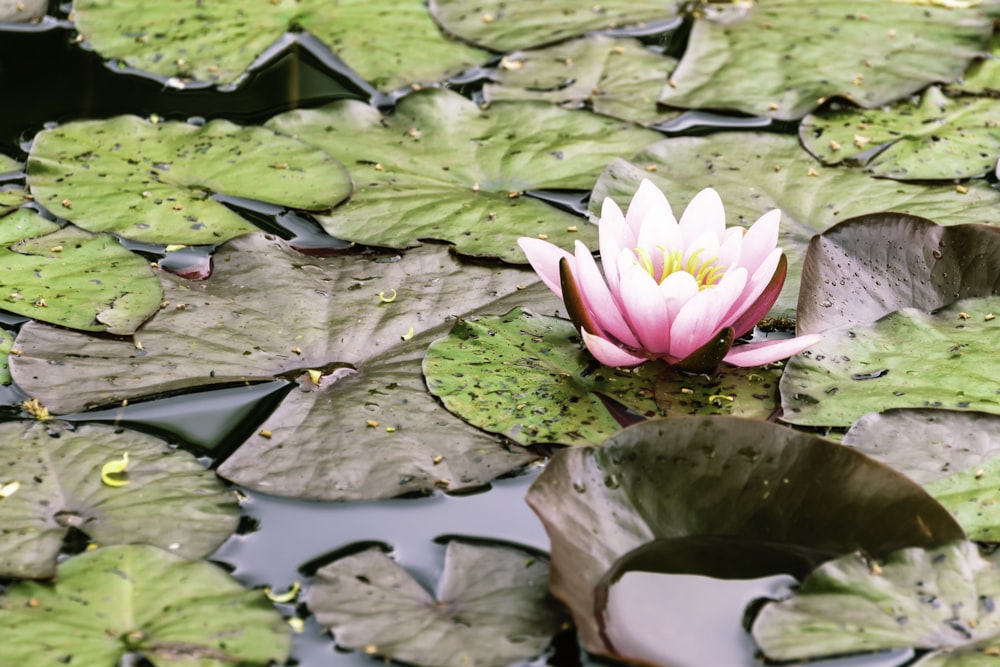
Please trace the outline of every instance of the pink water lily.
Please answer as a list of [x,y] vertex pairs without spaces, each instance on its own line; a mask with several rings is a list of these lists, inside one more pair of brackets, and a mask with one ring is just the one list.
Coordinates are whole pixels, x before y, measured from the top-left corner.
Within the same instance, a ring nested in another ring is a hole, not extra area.
[[664,194],[651,181],[643,179],[625,214],[611,199],[605,199],[598,229],[603,275],[587,246],[577,241],[573,255],[548,242],[528,237],[519,238],[519,245],[544,283],[562,298],[588,349],[598,361],[612,367],[631,367],[656,358],[693,372],[713,372],[721,360],[742,367],[766,364],[799,353],[821,339],[816,335],[733,346],[733,341],[751,330],[776,301],[787,273],[787,259],[777,246],[780,216],[778,209],[764,214],[747,231],[740,227],[726,228],[723,202],[713,189],[704,189],[693,198],[678,223]]

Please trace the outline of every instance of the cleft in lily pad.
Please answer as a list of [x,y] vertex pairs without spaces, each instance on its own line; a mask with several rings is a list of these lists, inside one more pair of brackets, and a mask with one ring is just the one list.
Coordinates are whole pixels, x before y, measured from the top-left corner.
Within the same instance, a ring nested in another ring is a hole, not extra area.
[[201,126],[179,122],[153,123],[134,116],[121,116],[105,120],[76,121],[43,131],[35,136],[27,163],[27,184],[34,198],[56,214],[90,231],[109,231],[135,241],[160,244],[217,244],[256,229],[220,202],[211,199],[213,194],[235,195],[304,210],[326,210],[348,197],[353,186],[344,166],[326,152],[260,127],[242,127],[220,119]]
[[868,412],[904,407],[924,407],[977,411],[1000,414],[1000,391],[995,378],[1000,377],[1000,359],[996,353],[996,340],[1000,339],[1000,296],[959,301],[932,314],[912,308],[898,310],[873,323],[844,325],[823,331],[823,340],[805,352],[795,356],[787,364],[780,383],[784,421],[795,425],[846,427]]
[[443,572],[434,596],[382,551],[375,547],[340,559],[319,570],[309,592],[307,604],[321,624],[330,628],[339,646],[373,653],[395,661],[426,667],[501,667],[536,657],[564,625],[564,613],[548,593],[548,564],[531,554],[511,547],[467,543],[453,540],[447,544]]
[[780,661],[795,661],[836,655],[910,647],[930,651],[914,664],[923,667],[975,667],[993,664],[1000,648],[1000,572],[979,554],[973,542],[957,541],[931,549],[909,548],[897,551],[877,561],[852,553],[818,567],[789,599],[765,605],[752,625],[753,636],[768,659]]
[[768,423],[731,417],[701,416],[653,420],[625,429],[597,448],[568,448],[558,452],[530,489],[526,499],[546,527],[552,549],[550,587],[554,595],[569,606],[585,648],[600,655],[612,654],[595,617],[595,589],[619,559],[647,543],[670,538],[722,538],[731,547],[782,547],[801,554],[844,554],[860,548],[881,555],[905,546],[933,546],[965,535],[947,511],[911,480],[858,452],[817,437]]
[[59,565],[58,577],[53,583],[23,582],[12,584],[0,597],[0,631],[6,640],[0,644],[0,665],[85,665],[89,667],[112,667],[144,659],[156,667],[224,667],[236,664],[249,667],[283,664],[291,650],[289,628],[262,591],[246,590],[217,566],[205,561],[192,562],[147,544],[105,547],[73,557]]
[[731,414],[765,419],[775,410],[774,394],[778,373],[772,370],[731,368],[700,375],[682,373],[658,362],[647,363],[632,371],[601,366],[580,346],[577,329],[567,320],[539,315],[519,307],[504,316],[459,321],[448,336],[430,345],[423,366],[428,388],[453,412],[477,427],[500,434],[522,444],[553,443],[572,445],[599,444],[626,424],[666,414]]
[[596,247],[596,227],[524,193],[531,190],[589,190],[602,169],[616,156],[630,153],[661,137],[655,132],[593,113],[568,111],[540,102],[498,102],[485,109],[447,89],[425,89],[402,98],[392,115],[384,116],[371,106],[355,101],[339,101],[319,109],[292,111],[272,118],[266,126],[318,146],[350,166],[358,187],[351,199],[328,214],[315,216],[330,235],[368,245],[410,249],[425,240],[450,242],[464,255],[496,257],[511,263],[527,262],[516,243],[518,236],[542,236],[567,249],[578,239]]
[[799,127],[799,136],[807,150],[826,164],[831,165],[849,161],[860,165],[873,176],[904,180],[962,179],[980,177],[994,170],[1000,150],[1000,126],[996,119],[1000,109],[1000,101],[990,98],[948,98],[935,86],[924,92],[919,102],[907,99],[885,108],[867,110],[845,107],[821,111],[805,117]]
[[[8,422],[0,423],[0,485],[16,484],[16,491],[0,499],[0,577],[50,577],[56,572],[56,561],[67,534],[72,528],[85,534],[98,545],[140,543],[156,545],[185,558],[201,558],[211,553],[236,530],[239,514],[235,498],[214,475],[189,454],[151,436],[106,425],[92,424],[70,427],[61,422]],[[124,469],[115,473],[109,462],[124,462]]]

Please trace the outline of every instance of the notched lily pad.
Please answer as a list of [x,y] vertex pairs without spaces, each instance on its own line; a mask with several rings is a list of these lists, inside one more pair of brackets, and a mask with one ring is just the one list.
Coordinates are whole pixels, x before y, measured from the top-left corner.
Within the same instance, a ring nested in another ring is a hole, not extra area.
[[814,333],[845,324],[871,322],[902,307],[931,311],[960,299],[1000,294],[1000,226],[962,224],[946,227],[916,216],[899,213],[876,213],[846,220],[810,240],[802,268],[802,278],[797,311],[797,328],[800,333]]
[[657,106],[657,98],[669,72],[676,66],[676,59],[649,50],[635,39],[593,35],[546,48],[514,52],[506,55],[490,78],[494,83],[483,85],[483,96],[489,102],[504,100],[544,100],[571,109],[587,106],[598,113],[646,125],[661,123],[676,117],[680,112],[665,110]]
[[881,555],[907,545],[930,546],[965,536],[948,512],[911,480],[858,452],[811,435],[767,423],[730,417],[688,417],[651,421],[627,428],[598,448],[569,448],[558,452],[529,491],[527,500],[546,526],[552,550],[551,591],[570,607],[585,647],[594,653],[609,654],[595,617],[594,588],[618,558],[655,539],[692,536],[793,546],[839,554],[862,548]]
[[822,111],[805,117],[799,127],[799,135],[806,149],[826,164],[838,164],[847,161],[861,165],[873,176],[904,180],[961,179],[980,177],[994,170],[1000,150],[1000,126],[996,119],[1000,109],[1000,101],[989,98],[948,98],[935,86],[923,93],[920,101],[905,100],[886,108],[866,110],[845,107]]
[[786,600],[766,604],[753,624],[752,634],[768,659],[783,661],[799,660],[850,653],[910,647],[932,651],[916,663],[924,667],[969,667],[994,664],[1000,639],[1000,609],[995,601],[1000,595],[1000,574],[992,564],[980,556],[974,543],[961,540],[931,549],[907,548],[888,555],[880,564],[854,553],[822,565],[805,580],[797,592]]
[[884,412],[867,414],[856,422],[843,438],[843,443],[854,447],[902,472],[923,486],[953,513],[973,540],[1000,542],[1000,492],[995,481],[1000,473],[1000,416],[994,414],[937,409],[892,409]]
[[202,126],[178,122],[152,123],[134,116],[121,116],[107,120],[76,121],[43,131],[35,136],[27,163],[27,184],[34,197],[51,211],[90,231],[110,231],[131,240],[161,244],[216,244],[256,229],[211,196],[217,193],[249,198],[299,209],[326,210],[348,197],[353,186],[344,166],[327,153],[261,127],[242,127],[224,120],[214,120]]
[[284,663],[290,653],[291,639],[288,627],[261,590],[246,590],[215,564],[202,561],[193,562],[151,546],[129,545],[102,548],[70,558],[59,566],[57,580],[51,583],[25,582],[11,584],[0,598],[0,627],[6,640],[0,644],[0,663],[7,665],[76,664],[92,667],[114,667],[129,654],[143,657],[156,667],[223,667],[235,664],[257,667]]
[[539,102],[503,102],[484,109],[453,91],[427,88],[402,99],[391,116],[383,116],[376,109],[356,101],[339,101],[320,109],[291,111],[271,119],[266,126],[320,147],[351,166],[358,188],[349,201],[317,219],[331,235],[369,245],[410,249],[425,239],[454,243],[458,252],[467,255],[497,257],[511,263],[527,263],[516,241],[518,237],[544,235],[555,244],[571,249],[576,239],[596,247],[596,227],[524,193],[532,189],[589,190],[605,165],[614,157],[631,152],[661,137],[658,133],[593,113],[572,112]]
[[728,367],[710,375],[685,374],[659,363],[648,363],[632,371],[601,366],[580,346],[578,333],[570,321],[516,308],[504,316],[459,321],[448,336],[430,345],[423,367],[428,387],[450,411],[479,428],[503,435],[521,444],[554,443],[572,445],[599,444],[623,425],[662,415],[707,414],[731,414],[765,419],[775,410],[774,393],[779,373],[765,369],[740,369]]
[[530,554],[513,548],[449,541],[445,554],[444,570],[434,597],[380,549],[370,549],[338,560],[318,571],[306,602],[321,625],[330,627],[339,646],[374,653],[396,661],[428,667],[499,667],[530,659],[540,653],[564,624],[564,614],[548,593],[548,565]]
[[125,249],[111,235],[90,233],[71,226],[61,228],[29,209],[22,209],[4,218],[0,235],[0,308],[41,321],[78,330],[130,335],[161,306],[163,292],[159,281],[143,258]]
[[901,309],[873,323],[844,325],[823,331],[823,339],[809,350],[794,357],[788,362],[780,383],[784,421],[795,425],[847,427],[867,412],[903,407],[927,407],[1000,413],[1000,391],[996,379],[1000,374],[1000,365],[995,342],[1000,336],[1000,296],[959,301],[933,314],[911,308]]
[[[236,530],[240,514],[234,497],[214,475],[189,454],[151,436],[106,425],[90,424],[70,427],[61,422],[10,422],[0,423],[0,485],[16,484],[16,491],[0,499],[0,577],[50,577],[56,572],[56,560],[68,531],[74,529],[86,534],[98,545],[140,543],[156,545],[186,558],[201,558],[211,553]],[[124,462],[125,472],[108,477],[104,466],[110,462]]]
[[[969,62],[987,50],[992,32],[992,19],[981,8],[945,8],[922,3],[894,2],[880,3],[876,12],[867,0],[757,0],[748,11],[745,2],[719,8],[710,5],[695,19],[685,53],[659,99],[664,104],[686,108],[729,109],[786,120],[801,118],[821,101],[838,95],[867,108],[875,108],[913,93],[932,83],[958,81]],[[749,59],[757,64],[750,69],[746,65]],[[831,57],[832,48],[843,57]]]

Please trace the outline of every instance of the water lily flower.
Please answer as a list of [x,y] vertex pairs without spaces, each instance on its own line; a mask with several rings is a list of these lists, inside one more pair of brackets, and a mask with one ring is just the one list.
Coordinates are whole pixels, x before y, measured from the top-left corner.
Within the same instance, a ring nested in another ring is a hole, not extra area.
[[741,227],[726,228],[723,203],[713,188],[698,192],[677,222],[665,195],[649,180],[642,180],[624,216],[615,201],[604,199],[599,227],[599,241],[603,275],[587,246],[578,241],[573,255],[548,242],[528,237],[519,238],[519,245],[544,283],[562,298],[589,351],[599,362],[612,367],[632,367],[656,358],[690,372],[713,372],[721,361],[744,367],[766,364],[801,352],[821,339],[816,335],[732,346],[735,340],[749,331],[763,318],[777,299],[787,272],[787,259],[777,246],[780,217],[778,209],[764,214],[747,230]]

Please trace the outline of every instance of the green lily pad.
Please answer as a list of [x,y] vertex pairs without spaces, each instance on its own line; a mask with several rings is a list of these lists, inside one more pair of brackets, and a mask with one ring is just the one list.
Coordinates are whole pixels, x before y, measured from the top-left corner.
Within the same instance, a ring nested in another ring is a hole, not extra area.
[[8,360],[13,344],[14,336],[9,332],[0,328],[0,385],[11,385],[12,379],[9,369],[9,364]]
[[552,547],[550,587],[554,595],[569,606],[585,648],[602,656],[609,653],[595,614],[595,587],[620,558],[652,540],[690,536],[791,546],[840,554],[862,548],[881,555],[905,546],[929,546],[965,537],[955,520],[921,488],[903,475],[849,448],[774,424],[732,417],[702,416],[648,421],[623,430],[599,448],[568,448],[557,453],[529,491],[526,499],[545,525]]
[[987,94],[992,94],[1000,92],[1000,36],[994,36],[988,53],[981,59],[974,62],[967,70],[961,80],[948,86],[949,93],[978,95]]
[[910,308],[901,309],[873,323],[845,325],[823,331],[823,340],[788,362],[780,383],[784,421],[797,425],[846,427],[868,412],[901,407],[928,407],[979,411],[1000,414],[1000,393],[996,381],[1000,371],[995,342],[1000,336],[1000,320],[991,314],[1000,311],[1000,296],[959,301],[933,314]]
[[824,167],[802,149],[796,137],[765,133],[725,132],[705,137],[670,138],[651,145],[629,160],[614,160],[596,183],[590,202],[592,216],[598,216],[604,198],[610,196],[621,205],[627,205],[642,178],[649,178],[666,194],[674,211],[679,213],[702,187],[715,187],[724,202],[729,224],[749,225],[770,208],[782,209],[780,242],[789,260],[788,277],[775,309],[789,313],[795,309],[804,253],[811,237],[844,219],[879,211],[897,211],[939,220],[943,224],[974,223],[1000,223],[1000,194],[983,181],[970,183],[967,192],[957,192],[954,186],[909,184],[871,178],[858,169]]
[[429,4],[431,14],[447,31],[471,43],[499,52],[505,52],[549,44],[595,31],[606,30],[676,17],[683,3],[675,0],[671,2],[612,0],[595,5],[582,6],[573,0],[550,0],[542,4],[529,0],[491,0],[471,2],[467,0],[431,0]]
[[244,197],[296,208],[311,210],[327,209],[345,199],[351,192],[351,182],[344,166],[324,152],[260,127],[242,127],[220,119],[201,126],[178,122],[151,123],[135,116],[121,116],[107,120],[78,121],[40,132],[35,138],[27,163],[28,185],[35,199],[55,213],[90,231],[110,231],[135,241],[164,244],[216,244],[256,229],[210,195],[218,193]]
[[220,667],[237,664],[255,667],[284,663],[290,652],[291,639],[288,627],[261,590],[245,590],[216,565],[206,562],[191,562],[149,545],[106,547],[71,558],[60,565],[55,583],[22,582],[11,585],[0,598],[0,626],[6,640],[0,644],[0,663],[8,665],[40,665],[77,664],[92,667],[113,667],[128,654],[140,655],[157,667]]
[[0,154],[0,174],[19,171],[23,166],[20,162],[4,154]]
[[4,216],[17,209],[24,204],[31,201],[31,197],[25,189],[19,186],[2,186],[0,189],[0,217]]
[[509,53],[501,61],[499,67],[490,79],[496,83],[483,85],[483,96],[489,102],[508,100],[544,100],[572,109],[589,105],[593,111],[644,125],[653,125],[675,118],[681,112],[665,110],[657,106],[657,98],[669,72],[676,66],[677,60],[647,49],[636,39],[592,35],[546,48]]
[[306,602],[321,625],[330,627],[339,646],[369,652],[400,662],[427,667],[500,667],[536,657],[562,628],[565,615],[548,593],[548,565],[529,553],[508,547],[469,544],[452,540],[446,547],[444,568],[434,597],[383,551],[373,548],[342,558],[318,570]]
[[1000,473],[1000,416],[986,413],[931,409],[893,409],[880,413],[871,413],[858,420],[844,436],[843,443],[852,446],[898,470],[922,485],[957,518],[972,540],[1000,542],[1000,494],[995,481]]
[[315,216],[330,235],[369,245],[403,248],[417,247],[422,239],[452,242],[461,254],[496,257],[516,264],[527,262],[516,242],[517,237],[544,234],[555,244],[570,248],[577,239],[596,247],[596,228],[535,198],[523,196],[525,191],[539,189],[589,190],[603,167],[614,157],[634,151],[660,137],[658,133],[595,114],[572,112],[539,102],[495,103],[485,110],[459,94],[443,89],[426,89],[401,99],[393,115],[383,116],[376,109],[356,101],[339,101],[317,110],[296,110],[274,117],[266,126],[294,136],[324,149],[352,167],[357,186],[353,197],[328,215]]
[[800,333],[814,333],[845,324],[872,322],[893,311],[909,307],[932,311],[960,299],[1000,294],[1000,226],[963,224],[946,227],[916,216],[897,213],[878,213],[845,220],[810,240],[803,266],[797,313],[797,328]]
[[598,445],[622,427],[607,405],[617,404],[619,412],[630,411],[630,422],[663,415],[704,414],[728,414],[765,419],[775,410],[774,392],[779,372],[765,369],[728,368],[712,375],[687,375],[659,363],[646,363],[634,371],[602,367],[581,347],[577,330],[568,320],[540,315],[518,308],[503,316],[459,321],[448,336],[430,345],[423,366],[428,388],[452,412],[479,428],[500,434],[521,444],[554,443],[570,445]]
[[765,605],[752,626],[753,636],[768,659],[788,661],[894,648],[911,647],[934,652],[915,663],[923,667],[974,667],[994,664],[996,648],[1000,643],[1000,610],[995,602],[1000,593],[1000,575],[990,562],[981,557],[974,543],[961,540],[929,550],[918,548],[903,549],[887,556],[880,565],[856,553],[822,565],[803,582],[798,592],[786,600]]
[[163,290],[147,261],[122,247],[111,235],[90,233],[71,226],[61,228],[30,209],[21,209],[5,218],[0,233],[0,305],[3,309],[41,321],[74,329],[130,335],[161,306]]
[[[99,545],[134,543],[154,544],[186,558],[201,558],[211,553],[236,530],[239,514],[235,497],[193,456],[151,436],[102,424],[69,426],[61,422],[15,422],[0,423],[0,485],[17,483],[17,490],[0,501],[0,577],[50,577],[56,572],[56,560],[69,529],[81,530]],[[111,478],[112,486],[103,479],[104,464],[122,460],[127,452],[127,471],[121,480]]]
[[860,165],[873,176],[903,180],[959,179],[979,177],[994,171],[1000,151],[1000,126],[996,119],[1000,109],[1000,101],[988,98],[948,98],[936,87],[930,87],[918,101],[907,100],[882,109],[863,110],[844,107],[822,111],[805,117],[799,127],[799,135],[805,147],[826,165],[839,164],[846,161]]
[[[83,37],[105,58],[117,58],[134,67],[166,77],[190,78],[224,84],[241,83],[249,65],[289,30],[304,30],[316,36],[365,79],[381,89],[394,89],[411,83],[436,81],[484,62],[489,54],[442,35],[422,3],[387,0],[341,0],[336,3],[313,0],[272,2],[249,11],[237,0],[224,0],[210,4],[174,3],[149,6],[137,0],[123,2],[104,0],[75,0],[73,10],[76,26]],[[375,39],[372,28],[375,24],[382,35],[406,35],[405,39]]]
[[868,109],[878,107],[913,93],[933,83],[957,81],[972,60],[987,50],[992,32],[992,20],[982,8],[947,8],[900,2],[879,3],[877,10],[867,0],[757,0],[750,9],[741,2],[695,19],[683,57],[658,101],[678,107],[729,109],[786,120],[799,119],[824,100],[837,95]]

